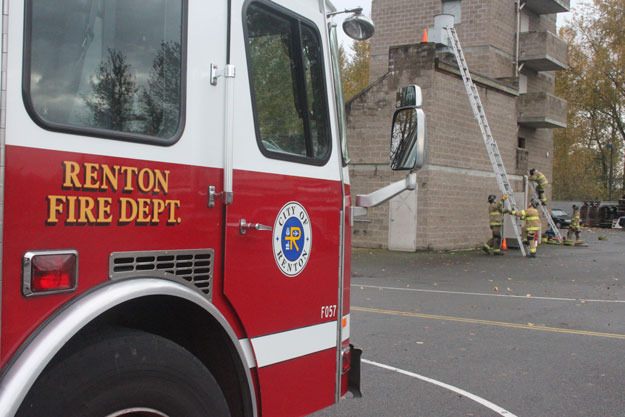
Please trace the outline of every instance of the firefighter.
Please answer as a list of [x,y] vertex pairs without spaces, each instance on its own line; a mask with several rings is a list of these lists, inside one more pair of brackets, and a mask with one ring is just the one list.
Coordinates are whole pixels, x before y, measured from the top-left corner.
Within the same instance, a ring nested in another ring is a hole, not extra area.
[[501,231],[503,223],[504,213],[511,213],[505,207],[505,201],[507,200],[508,196],[504,194],[500,200],[496,202],[496,196],[492,194],[488,196],[489,210],[489,223],[492,234],[491,239],[483,245],[483,250],[487,253],[495,255],[503,255],[501,248],[501,240],[502,238]]
[[537,209],[540,203],[537,199],[532,199],[530,205],[527,209],[516,212],[513,211],[513,214],[525,221],[525,230],[526,230],[529,247],[529,258],[535,258],[536,256],[538,241],[540,235],[541,223],[538,210]]
[[[566,239],[564,243],[569,246],[580,245],[584,242],[580,238],[581,226],[580,211],[578,205],[572,205],[573,211],[571,223],[568,230]],[[575,240],[572,239],[575,234]]]
[[544,174],[534,168],[528,170],[530,175],[528,179],[536,184],[535,188],[539,199],[542,205],[546,205],[547,201],[545,195],[545,191],[548,184],[548,180]]

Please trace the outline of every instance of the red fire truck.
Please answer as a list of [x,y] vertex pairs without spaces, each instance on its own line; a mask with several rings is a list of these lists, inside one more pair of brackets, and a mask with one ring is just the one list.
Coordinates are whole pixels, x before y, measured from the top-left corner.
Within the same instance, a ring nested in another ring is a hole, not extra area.
[[[352,208],[348,176],[344,116],[339,74],[335,7],[322,0],[4,0],[2,26],[0,225],[1,238],[0,417],[97,417],[302,416],[337,402],[349,389],[359,395],[359,351],[350,346],[349,279]],[[393,132],[394,168],[412,169],[422,155],[422,113],[414,102],[398,111]],[[357,40],[372,35],[373,24],[357,10],[342,26]],[[361,208],[374,205],[415,184],[409,182],[359,199]]]

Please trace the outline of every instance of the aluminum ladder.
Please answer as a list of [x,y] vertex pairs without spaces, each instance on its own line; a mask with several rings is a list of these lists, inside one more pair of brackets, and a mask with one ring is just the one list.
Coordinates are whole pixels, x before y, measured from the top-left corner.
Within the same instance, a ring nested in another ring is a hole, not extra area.
[[[551,228],[554,233],[556,238],[559,242],[563,242],[563,237],[559,229],[553,220],[550,213],[546,206],[539,204],[539,210],[548,224]],[[537,192],[536,191],[535,186],[533,182],[528,180],[529,185],[531,190],[532,190],[532,194],[533,198],[539,201]]]
[[[450,46],[456,59],[473,112],[480,128],[487,152],[493,168],[500,191],[504,194],[508,196],[508,207],[516,211],[518,208],[514,196],[514,191],[509,181],[501,155],[496,142],[491,132],[483,106],[477,89],[471,77],[455,28],[453,26],[444,28],[449,37]],[[521,234],[520,227],[516,219],[512,219],[512,224],[522,255],[526,257],[526,252]]]

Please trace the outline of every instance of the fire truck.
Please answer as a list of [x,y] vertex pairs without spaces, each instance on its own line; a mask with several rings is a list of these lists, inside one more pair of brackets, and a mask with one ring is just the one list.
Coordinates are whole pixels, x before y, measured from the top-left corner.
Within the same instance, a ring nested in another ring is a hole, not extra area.
[[[302,416],[336,403],[349,390],[359,396],[360,351],[350,345],[350,238],[352,217],[415,185],[414,170],[423,156],[424,122],[418,89],[410,86],[393,122],[391,148],[393,169],[412,170],[404,181],[351,201],[345,121],[339,75],[336,8],[322,0],[6,0],[2,2],[2,40],[0,128],[0,262],[0,417],[195,417]],[[373,24],[356,8],[342,26],[354,40],[372,36]]]

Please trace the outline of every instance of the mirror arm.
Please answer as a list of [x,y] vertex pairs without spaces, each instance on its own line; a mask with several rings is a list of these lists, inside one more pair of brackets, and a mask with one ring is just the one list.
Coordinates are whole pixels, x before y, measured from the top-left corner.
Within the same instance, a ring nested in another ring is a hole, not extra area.
[[402,180],[392,183],[369,194],[361,195],[357,195],[353,209],[353,216],[362,216],[367,214],[367,209],[373,207],[379,206],[389,200],[401,193],[408,190],[415,190],[417,187],[417,174],[413,172],[409,174]]

